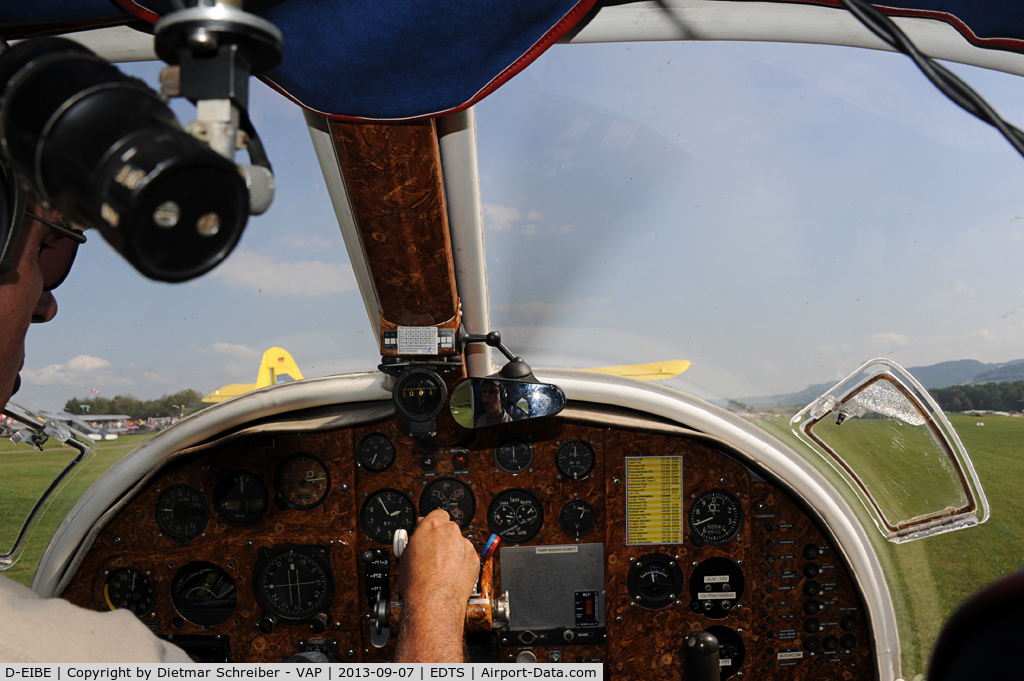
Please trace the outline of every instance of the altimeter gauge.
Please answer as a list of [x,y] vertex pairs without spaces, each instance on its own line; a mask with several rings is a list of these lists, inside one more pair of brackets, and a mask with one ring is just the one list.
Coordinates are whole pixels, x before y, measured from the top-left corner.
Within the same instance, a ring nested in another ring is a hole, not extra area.
[[741,504],[735,495],[723,489],[713,489],[700,494],[692,502],[688,517],[691,540],[696,546],[709,545],[715,546],[726,544],[735,538],[742,527],[744,517]]
[[330,475],[324,463],[317,458],[308,454],[300,453],[288,457],[279,465],[276,475],[276,497],[278,502],[288,508],[299,510],[309,510],[318,506],[324,502],[330,488]]
[[111,610],[122,609],[127,609],[141,619],[146,617],[153,613],[156,603],[156,587],[154,583],[146,573],[138,569],[130,567],[124,567],[113,571],[108,576],[104,584],[103,590],[104,600]]
[[364,531],[370,539],[388,545],[392,544],[395,531],[402,528],[411,533],[416,521],[416,510],[411,501],[400,491],[392,489],[382,489],[374,492],[366,498],[360,510],[360,520]]

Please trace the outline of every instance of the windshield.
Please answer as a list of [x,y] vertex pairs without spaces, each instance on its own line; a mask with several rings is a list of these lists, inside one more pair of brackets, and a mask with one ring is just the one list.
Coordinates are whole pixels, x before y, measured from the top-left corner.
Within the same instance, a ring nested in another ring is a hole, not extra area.
[[[1024,290],[1017,264],[1024,253],[1024,215],[1018,202],[1023,163],[997,133],[951,104],[901,55],[837,47],[746,43],[648,43],[557,46],[477,108],[491,321],[508,346],[535,365],[584,368],[675,360],[691,361],[689,369],[664,383],[738,412],[806,456],[845,493],[867,528],[874,522],[846,479],[800,441],[789,427],[789,418],[871,357],[889,358],[910,370],[950,414],[991,501],[992,521],[979,527],[897,546],[871,534],[887,572],[900,626],[904,678],[922,673],[941,625],[959,603],[987,582],[1017,570],[1024,540],[1017,525],[1014,458],[1024,435],[1024,419],[976,411],[1020,412],[1024,405],[1022,345]],[[952,64],[952,68],[1011,120],[1024,109],[1024,86],[1013,76]],[[843,426],[844,437],[871,435],[863,461],[894,457],[889,444],[909,441],[880,422]],[[897,489],[924,489],[950,465],[927,440],[915,480],[895,479]],[[943,501],[958,507],[960,491],[931,487]]]

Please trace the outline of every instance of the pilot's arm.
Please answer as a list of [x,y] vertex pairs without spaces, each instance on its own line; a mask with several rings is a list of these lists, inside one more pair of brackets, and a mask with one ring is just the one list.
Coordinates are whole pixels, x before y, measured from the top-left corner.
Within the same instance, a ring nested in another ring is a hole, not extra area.
[[458,525],[450,520],[447,511],[439,509],[427,515],[416,528],[402,557],[401,570],[401,588],[403,607],[401,628],[397,643],[396,662],[456,663],[464,661],[464,630],[467,605],[480,570],[480,560],[472,544],[462,536]]

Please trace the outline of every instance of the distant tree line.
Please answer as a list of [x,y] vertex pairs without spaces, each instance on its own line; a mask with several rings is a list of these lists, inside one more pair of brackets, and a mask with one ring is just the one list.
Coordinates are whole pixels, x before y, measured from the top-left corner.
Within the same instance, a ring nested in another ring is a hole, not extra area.
[[176,417],[182,415],[182,404],[186,416],[209,405],[200,401],[204,395],[191,389],[186,389],[170,395],[165,395],[157,399],[149,400],[142,400],[130,395],[120,395],[110,398],[98,396],[83,400],[72,398],[65,403],[64,410],[69,413],[83,416],[107,414],[125,414],[134,420],[164,417]]
[[1008,411],[1024,411],[1024,381],[987,383],[977,385],[955,386],[939,389],[933,389],[929,392],[943,410],[955,412],[977,410]]

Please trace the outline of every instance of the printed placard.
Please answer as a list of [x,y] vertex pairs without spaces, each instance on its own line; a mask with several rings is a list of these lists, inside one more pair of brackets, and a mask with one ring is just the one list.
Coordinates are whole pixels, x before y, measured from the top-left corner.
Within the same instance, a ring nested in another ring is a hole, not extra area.
[[626,457],[626,497],[627,545],[683,544],[683,456],[648,457]]

